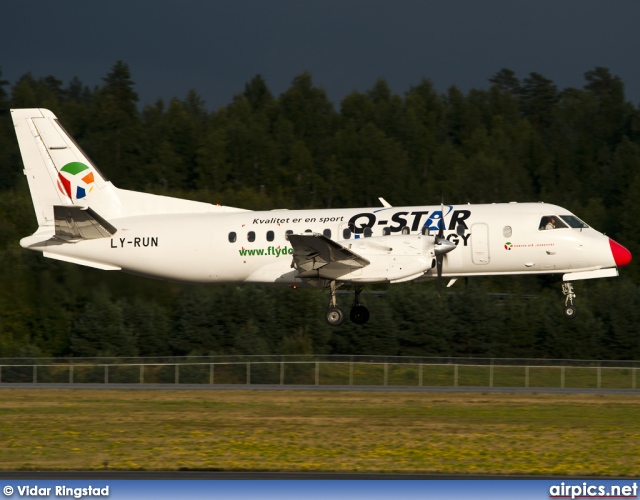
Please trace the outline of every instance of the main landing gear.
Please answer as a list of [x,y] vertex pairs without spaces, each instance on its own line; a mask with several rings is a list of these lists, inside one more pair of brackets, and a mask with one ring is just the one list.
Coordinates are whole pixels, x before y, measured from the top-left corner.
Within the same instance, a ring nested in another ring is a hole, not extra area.
[[[325,314],[325,321],[331,326],[340,326],[344,321],[346,316],[342,308],[337,305],[336,295],[338,290],[342,285],[332,280],[329,284],[330,294],[331,295],[329,305]],[[364,324],[369,320],[370,314],[368,309],[360,301],[360,294],[362,290],[362,286],[355,286],[355,298],[350,313],[350,318],[353,323],[360,325]]]
[[355,298],[350,313],[350,318],[353,323],[360,325],[365,324],[369,320],[370,314],[368,309],[360,301],[360,294],[362,290],[362,286],[355,286]]
[[573,300],[576,296],[575,292],[574,292],[572,283],[566,282],[562,282],[562,291],[565,296],[564,316],[567,318],[574,318],[577,314],[578,311],[576,306],[573,304]]

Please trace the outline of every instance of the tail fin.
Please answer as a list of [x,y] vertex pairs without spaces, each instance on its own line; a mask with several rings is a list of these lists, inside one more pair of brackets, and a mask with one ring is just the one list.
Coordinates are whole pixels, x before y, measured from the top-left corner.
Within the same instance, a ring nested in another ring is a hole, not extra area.
[[[55,207],[78,207],[83,210],[90,207],[98,224],[104,226],[101,221],[144,215],[242,211],[240,209],[120,189],[107,180],[61,125],[55,115],[48,109],[11,109],[13,120],[24,164],[24,172],[27,177],[39,227],[45,230],[54,230],[56,226]],[[58,218],[64,213],[80,217],[76,222],[85,223],[85,217],[77,210],[70,212],[59,211]],[[65,230],[58,224],[59,233],[66,234]],[[105,219],[96,219],[97,213]]]
[[118,196],[115,190],[61,125],[56,117],[51,111],[44,109],[15,109],[11,111],[24,166],[24,172],[27,177],[39,227],[55,225],[54,206],[70,206],[87,207],[89,197],[93,206],[100,210],[99,206],[117,203]]

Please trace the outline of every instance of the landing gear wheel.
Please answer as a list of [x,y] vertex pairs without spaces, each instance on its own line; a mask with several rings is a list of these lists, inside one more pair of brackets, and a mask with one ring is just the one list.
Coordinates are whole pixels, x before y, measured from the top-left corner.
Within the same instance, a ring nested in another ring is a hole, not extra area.
[[359,325],[363,325],[369,320],[370,316],[369,310],[363,305],[359,304],[354,306],[353,306],[350,312],[350,318],[352,322]]
[[573,284],[565,281],[562,285],[562,291],[565,296],[565,305],[563,311],[565,318],[569,319],[574,318],[577,314],[577,307],[573,303],[574,298],[575,300],[576,295],[573,289]]
[[332,306],[327,309],[325,315],[325,319],[327,323],[331,326],[340,326],[344,322],[345,318],[345,313],[341,308],[336,306]]
[[576,306],[572,305],[567,305],[566,307],[565,305],[563,312],[564,312],[564,316],[569,319],[574,318],[577,314],[578,311]]

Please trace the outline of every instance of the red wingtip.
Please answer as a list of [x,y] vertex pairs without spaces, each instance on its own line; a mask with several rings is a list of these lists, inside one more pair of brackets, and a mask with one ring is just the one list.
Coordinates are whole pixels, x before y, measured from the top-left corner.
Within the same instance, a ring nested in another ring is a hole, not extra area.
[[612,253],[616,266],[619,267],[628,265],[632,261],[632,256],[629,250],[612,239],[609,240]]

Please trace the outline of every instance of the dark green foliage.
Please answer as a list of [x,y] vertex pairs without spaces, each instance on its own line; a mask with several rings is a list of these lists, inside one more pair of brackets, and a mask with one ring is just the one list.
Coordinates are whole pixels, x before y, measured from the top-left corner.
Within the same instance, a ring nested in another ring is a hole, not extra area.
[[[122,61],[118,61],[107,76],[102,80],[106,83],[95,92],[91,113],[93,120],[92,126],[87,133],[87,151],[94,160],[100,169],[106,173],[108,177],[114,177],[135,185],[135,179],[140,178],[139,165],[139,145],[141,141],[140,117],[137,107],[138,96],[134,90],[129,69]],[[154,141],[156,148],[158,143]]]
[[173,326],[172,318],[165,308],[161,305],[154,301],[148,300],[142,297],[136,296],[131,301],[127,300],[122,303],[122,309],[125,326],[135,339],[138,355],[143,356],[167,356],[173,354],[169,343],[172,336]]
[[507,91],[514,95],[519,95],[521,91],[521,85],[519,79],[515,75],[515,73],[507,68],[503,68],[491,78],[488,80],[492,83],[498,87],[502,91]]
[[[103,172],[120,187],[254,209],[375,206],[380,195],[396,206],[465,202],[544,201],[561,204],[640,255],[640,212],[636,194],[640,189],[640,111],[625,99],[623,81],[600,66],[585,73],[585,87],[561,89],[537,72],[522,78],[505,68],[491,77],[489,90],[473,89],[466,93],[455,87],[440,95],[429,80],[423,80],[402,95],[394,94],[384,79],[377,80],[368,91],[349,94],[337,108],[307,72],[297,75],[283,95],[274,96],[262,76],[254,76],[227,106],[210,112],[194,89],[183,99],[140,105],[132,74],[125,62],[117,61],[98,88],[90,89],[76,77],[66,85],[54,76],[34,77],[30,72],[11,84],[0,77],[0,110],[16,107],[50,107]],[[178,285],[83,268],[47,259],[19,248],[19,239],[35,231],[35,220],[10,119],[5,114],[0,123],[0,356],[46,355],[50,356],[230,354],[299,354],[322,353],[396,355],[640,359],[640,292],[635,264],[621,271],[623,278],[576,283],[580,315],[573,321],[563,320],[559,279],[522,277],[461,280],[438,297],[433,283],[397,285],[361,295],[372,314],[368,325],[329,328],[322,319],[329,295],[313,288]],[[339,294],[340,304],[348,311],[353,295]]]
[[[134,334],[125,321],[122,301],[112,300],[108,288],[104,285],[95,289],[91,298],[78,313],[70,328],[70,344],[71,350],[75,355],[83,357],[106,356],[133,356],[138,355]],[[150,323],[149,328],[154,327]]]

